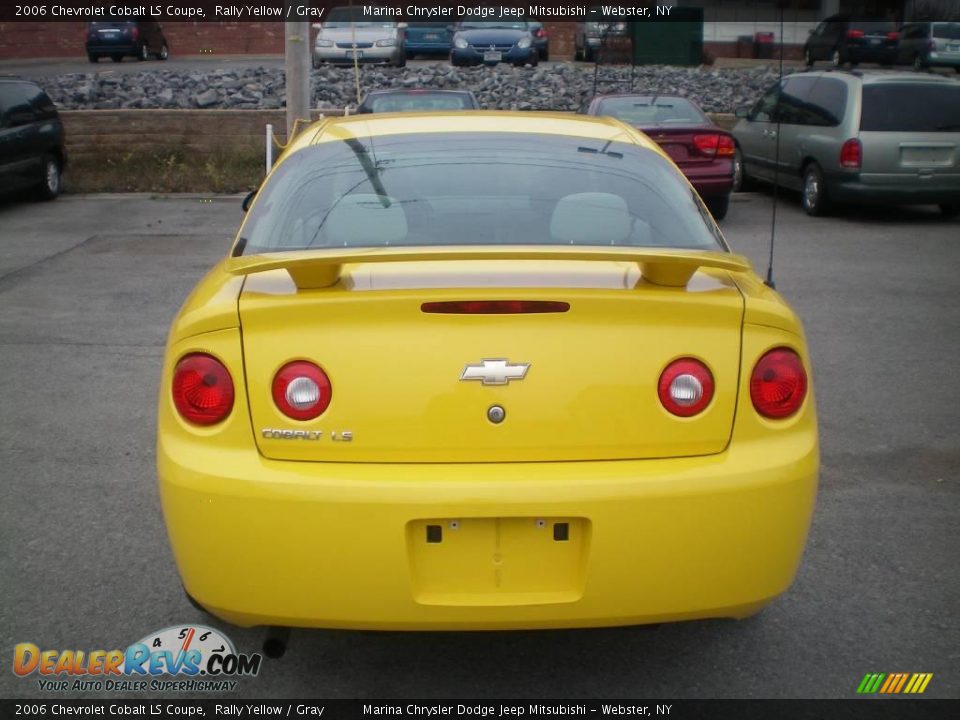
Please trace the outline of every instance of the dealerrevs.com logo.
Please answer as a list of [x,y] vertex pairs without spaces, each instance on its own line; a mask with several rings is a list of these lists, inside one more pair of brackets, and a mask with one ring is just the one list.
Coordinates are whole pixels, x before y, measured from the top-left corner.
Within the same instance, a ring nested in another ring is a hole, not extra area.
[[[147,636],[123,650],[43,650],[30,642],[17,644],[14,649],[13,670],[16,675],[26,678],[36,675],[40,691],[231,691],[237,688],[239,677],[252,677],[258,674],[262,659],[259,653],[247,654],[237,653],[233,644],[223,633],[213,628],[196,625],[187,625],[166,628]],[[163,679],[165,675],[179,679]]]

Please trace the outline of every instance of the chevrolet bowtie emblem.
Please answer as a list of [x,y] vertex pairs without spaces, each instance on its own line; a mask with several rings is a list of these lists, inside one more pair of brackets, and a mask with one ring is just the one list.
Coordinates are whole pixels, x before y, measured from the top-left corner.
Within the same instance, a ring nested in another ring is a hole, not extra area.
[[484,359],[480,363],[466,364],[460,376],[460,381],[478,380],[484,385],[506,385],[511,380],[522,380],[530,367],[530,363],[519,363],[511,364],[507,359]]

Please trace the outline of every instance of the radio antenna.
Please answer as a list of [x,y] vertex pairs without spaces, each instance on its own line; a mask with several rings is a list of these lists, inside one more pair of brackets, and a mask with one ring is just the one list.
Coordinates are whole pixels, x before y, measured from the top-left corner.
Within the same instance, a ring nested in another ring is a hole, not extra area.
[[776,285],[773,276],[773,269],[775,238],[779,185],[778,181],[780,150],[781,123],[780,108],[780,95],[782,91],[784,69],[783,65],[784,55],[783,49],[784,37],[784,16],[783,3],[780,3],[779,34],[779,70],[777,99],[774,109],[776,123],[775,140],[775,155],[774,172],[772,213],[769,248],[768,267],[764,284],[775,290]]

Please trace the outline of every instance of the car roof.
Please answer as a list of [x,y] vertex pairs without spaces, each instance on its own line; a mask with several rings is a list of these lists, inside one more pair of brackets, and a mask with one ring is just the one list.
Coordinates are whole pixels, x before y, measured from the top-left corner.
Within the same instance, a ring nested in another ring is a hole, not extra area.
[[425,134],[467,132],[472,133],[524,133],[573,136],[589,139],[627,142],[659,152],[659,146],[621,121],[606,117],[578,115],[568,113],[473,110],[453,112],[421,112],[362,114],[324,119],[304,130],[284,156],[290,156],[296,151],[310,145],[339,140],[400,134]]
[[403,95],[434,94],[455,94],[460,95],[473,93],[469,90],[437,89],[425,87],[415,87],[413,88],[395,88],[377,89],[368,91],[367,96],[396,94]]
[[784,76],[784,79],[795,76],[805,76],[824,77],[829,76],[870,84],[888,82],[902,82],[906,81],[927,84],[957,85],[957,80],[950,77],[933,73],[921,73],[914,71],[903,70],[873,69],[856,70],[832,69],[808,70],[803,70]]

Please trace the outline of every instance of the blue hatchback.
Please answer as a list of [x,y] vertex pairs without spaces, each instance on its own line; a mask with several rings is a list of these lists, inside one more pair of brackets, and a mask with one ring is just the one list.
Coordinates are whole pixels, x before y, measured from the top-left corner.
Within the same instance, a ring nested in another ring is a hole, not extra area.
[[475,65],[480,64],[496,65],[500,62],[507,62],[519,66],[528,64],[537,66],[539,55],[527,22],[519,21],[493,20],[495,21],[463,21],[456,27],[451,54],[451,63],[455,66]]

